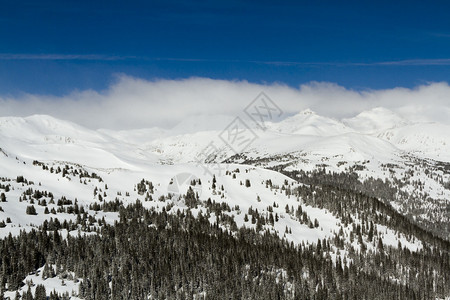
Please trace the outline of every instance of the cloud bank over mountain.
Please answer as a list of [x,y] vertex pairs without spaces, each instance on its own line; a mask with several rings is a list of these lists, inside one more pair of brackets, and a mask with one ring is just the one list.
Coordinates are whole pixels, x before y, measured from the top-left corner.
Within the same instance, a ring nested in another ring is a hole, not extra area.
[[257,84],[244,81],[232,81],[203,78],[193,78],[174,80],[147,80],[122,75],[104,91],[87,90],[77,91],[62,97],[26,94],[16,97],[0,96],[0,116],[26,116],[36,114],[45,114],[72,121],[91,128],[129,129],[154,127],[171,128],[188,120],[200,120],[195,129],[211,129],[215,121],[221,125],[236,116],[244,117],[243,109],[261,92],[265,92],[284,112],[283,117],[287,117],[308,108],[322,115],[339,119],[352,117],[364,111],[377,107],[387,108],[397,113],[406,119],[416,122],[438,122],[450,124],[450,86],[446,82],[424,84],[412,89],[402,88],[379,90],[352,90],[332,83],[316,82],[300,85],[297,89],[281,83]]

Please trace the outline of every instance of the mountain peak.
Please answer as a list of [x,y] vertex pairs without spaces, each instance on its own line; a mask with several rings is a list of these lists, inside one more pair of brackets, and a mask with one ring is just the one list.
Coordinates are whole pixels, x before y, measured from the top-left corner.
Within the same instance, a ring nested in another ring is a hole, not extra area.
[[344,119],[343,118],[342,122],[349,127],[359,132],[364,133],[371,134],[378,133],[385,130],[404,126],[410,124],[410,122],[401,116],[390,110],[382,107],[377,107],[363,112],[352,118]]
[[305,109],[299,112],[297,115],[317,115],[314,111],[308,108],[306,109]]
[[37,114],[25,117],[4,117],[0,118],[0,131],[3,136],[15,138],[19,137],[30,142],[30,141],[47,143],[51,143],[61,141],[78,139],[88,141],[99,141],[104,139],[100,134],[96,132],[69,121],[58,119],[49,115]]
[[319,115],[310,109],[306,109],[280,122],[271,125],[271,129],[278,132],[283,133],[301,135],[329,136],[338,135],[352,131],[340,122],[331,118],[324,117]]

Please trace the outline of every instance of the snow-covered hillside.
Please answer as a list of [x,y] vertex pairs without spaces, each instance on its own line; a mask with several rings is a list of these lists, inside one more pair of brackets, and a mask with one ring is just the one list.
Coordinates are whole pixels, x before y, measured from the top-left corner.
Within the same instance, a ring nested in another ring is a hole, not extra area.
[[[340,257],[355,251],[380,251],[380,244],[394,248],[405,247],[413,251],[421,250],[427,241],[400,229],[389,227],[388,221],[375,223],[373,229],[380,241],[363,230],[363,235],[354,226],[368,226],[367,215],[359,213],[351,214],[351,222],[330,207],[318,203],[314,195],[326,192],[304,183],[296,175],[317,170],[351,175],[356,174],[361,182],[376,183],[395,190],[395,198],[379,198],[380,203],[390,203],[394,209],[390,214],[400,213],[424,226],[436,221],[435,232],[440,230],[444,237],[449,232],[445,225],[448,221],[450,169],[449,132],[445,126],[436,124],[413,124],[381,108],[341,121],[319,116],[309,109],[278,123],[270,123],[266,131],[254,129],[257,138],[244,150],[236,154],[220,137],[221,131],[213,130],[179,135],[169,130],[154,129],[126,131],[90,130],[72,123],[41,115],[24,118],[0,118],[0,188],[4,202],[0,203],[0,237],[19,234],[21,230],[29,231],[56,218],[61,222],[77,222],[77,211],[81,208],[93,218],[91,226],[102,226],[94,221],[104,218],[105,223],[113,224],[118,218],[118,211],[101,209],[99,205],[117,202],[126,205],[141,201],[145,207],[173,212],[190,209],[194,215],[209,215],[211,207],[218,203],[223,213],[221,217],[210,215],[210,223],[219,222],[224,229],[233,231],[234,226],[272,232],[295,244],[315,244],[319,240],[334,240],[338,234],[345,240],[340,250]],[[210,161],[201,155],[212,142],[219,152]],[[82,225],[65,231],[65,235],[91,234]],[[194,188],[199,206],[188,204],[188,190]],[[338,258],[336,246],[331,257],[335,262]],[[190,179],[179,187],[181,177]],[[354,233],[362,236],[357,242],[353,237]],[[75,285],[71,284],[67,290],[71,292]],[[377,189],[372,189],[371,194],[377,194]],[[53,279],[48,286],[55,284]]]
[[353,118],[343,119],[342,122],[354,130],[363,133],[371,134],[375,134],[385,130],[390,129],[402,127],[412,123],[404,118],[395,113],[390,110],[380,107],[378,107],[371,110],[362,112]]
[[[184,171],[194,173],[193,166],[210,172],[204,162],[215,163],[227,162],[242,163],[268,168],[283,166],[286,171],[301,170],[311,171],[323,167],[332,172],[356,171],[362,180],[372,177],[391,181],[404,180],[400,188],[421,198],[418,204],[428,208],[428,197],[446,207],[450,194],[447,188],[450,177],[445,167],[450,160],[450,130],[445,125],[413,123],[384,108],[376,108],[349,119],[340,121],[320,116],[310,110],[303,111],[278,123],[269,123],[266,132],[252,127],[256,139],[240,153],[235,152],[220,138],[223,132],[214,130],[183,134],[179,134],[180,126],[173,130],[165,130],[156,128],[125,131],[91,130],[66,121],[43,115],[37,115],[24,118],[10,117],[0,118],[0,145],[3,155],[30,162],[36,160],[46,164],[72,164],[95,170],[119,170],[138,175],[135,180],[148,171],[175,168],[180,165],[186,166]],[[0,170],[2,176],[17,176],[17,167],[4,162]],[[212,161],[204,155],[210,143],[216,146]],[[422,188],[418,192],[413,179],[422,183]],[[402,206],[407,213],[407,204],[398,201],[396,207]],[[385,166],[396,165],[397,173]],[[417,172],[412,176],[408,175],[413,168]],[[177,172],[168,171],[172,175]]]
[[379,133],[377,136],[393,144],[398,148],[421,157],[424,157],[446,162],[450,162],[450,126],[436,123],[422,123],[420,124],[415,124],[389,129]]
[[269,129],[279,132],[283,133],[299,135],[333,136],[350,132],[353,130],[342,123],[338,121],[328,118],[317,115],[316,113],[308,109],[301,112],[278,123],[272,123],[269,125]]

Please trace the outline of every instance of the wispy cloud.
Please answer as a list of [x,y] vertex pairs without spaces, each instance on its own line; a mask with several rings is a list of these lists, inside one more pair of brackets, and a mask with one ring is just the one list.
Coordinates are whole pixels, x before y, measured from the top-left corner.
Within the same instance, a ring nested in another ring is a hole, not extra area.
[[434,37],[443,38],[450,38],[450,33],[438,32],[430,32],[427,34]]
[[450,58],[444,58],[442,59],[414,59],[408,60],[390,61],[374,63],[374,65],[383,65],[390,66],[388,65],[397,66],[445,66],[450,65]]
[[251,62],[262,64],[267,64],[279,66],[327,66],[342,67],[361,66],[365,66],[369,67],[374,66],[445,66],[450,65],[450,58],[443,58],[441,59],[414,59],[406,60],[390,61],[368,62],[307,62],[285,61],[253,61]]
[[198,62],[207,63],[237,63],[258,64],[262,64],[278,66],[329,66],[340,67],[363,66],[443,66],[450,65],[450,58],[432,59],[415,59],[391,61],[367,62],[314,62],[292,61],[275,61],[253,60],[227,59],[201,58],[187,58],[165,57],[128,56],[116,55],[92,54],[24,54],[0,53],[0,60],[71,60],[80,61],[84,60],[88,61],[112,61],[125,60],[148,61]]
[[107,61],[111,61],[131,59],[137,58],[133,56],[123,56],[107,55],[89,54],[85,55],[81,54],[20,54],[4,53],[0,53],[0,60],[88,60]]

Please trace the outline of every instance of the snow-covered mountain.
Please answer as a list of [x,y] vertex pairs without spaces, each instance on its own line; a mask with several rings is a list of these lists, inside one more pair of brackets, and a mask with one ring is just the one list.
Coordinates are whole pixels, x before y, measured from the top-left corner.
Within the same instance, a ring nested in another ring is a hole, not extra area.
[[[69,122],[42,115],[37,115],[24,118],[12,117],[0,118],[0,145],[3,152],[19,159],[36,160],[50,164],[57,162],[77,164],[91,168],[112,169],[120,169],[132,171],[140,171],[148,167],[154,168],[163,165],[174,165],[185,164],[198,166],[205,162],[208,145],[213,144],[216,152],[212,159],[207,159],[208,163],[228,162],[243,163],[272,168],[282,165],[291,170],[313,170],[320,167],[325,167],[332,172],[344,172],[356,165],[362,179],[370,177],[390,180],[404,178],[413,163],[416,168],[430,168],[435,165],[437,169],[450,162],[450,131],[448,126],[434,123],[426,124],[411,122],[386,109],[378,108],[364,112],[353,118],[340,121],[318,115],[310,110],[303,111],[278,123],[269,123],[266,132],[252,127],[256,139],[238,154],[221,137],[223,130],[214,130],[183,134],[179,134],[180,127],[176,130],[166,130],[155,128],[124,131],[100,130],[91,130]],[[426,186],[422,196],[433,195],[433,199],[445,199],[449,192],[444,186],[450,179],[447,173],[436,173],[435,179],[416,174],[416,178],[426,182]],[[396,177],[382,168],[388,165],[395,165],[402,170]],[[417,160],[422,161],[417,167]]]
[[[262,227],[297,245],[304,243],[313,244],[319,240],[334,239],[339,231],[345,243],[340,250],[342,256],[366,248],[374,252],[380,251],[378,241],[365,235],[358,242],[353,240],[354,224],[362,225],[369,212],[351,213],[352,224],[332,206],[320,205],[315,197],[319,190],[308,196],[318,180],[330,180],[341,174],[334,184],[336,196],[350,186],[359,195],[366,193],[386,205],[392,219],[397,214],[445,239],[450,233],[448,208],[450,204],[450,127],[439,124],[422,124],[409,121],[388,110],[378,108],[341,121],[320,116],[308,109],[277,123],[269,123],[266,132],[253,127],[254,139],[243,151],[236,152],[223,140],[223,130],[212,130],[179,134],[180,130],[144,129],[125,131],[91,130],[69,122],[41,115],[23,118],[11,117],[0,118],[0,191],[6,196],[0,207],[0,236],[17,235],[23,230],[30,231],[52,218],[76,221],[76,215],[69,211],[61,199],[70,199],[71,206],[75,201],[96,219],[103,218],[112,225],[118,217],[118,212],[96,209],[92,205],[118,201],[126,205],[140,200],[146,208],[175,211],[191,209],[184,195],[193,183],[201,205],[192,209],[194,215],[201,213],[207,215],[207,203],[213,201],[231,207],[227,213],[239,227],[254,228]],[[382,211],[373,220],[384,246],[397,248],[401,245],[412,251],[420,251],[430,240],[411,233],[384,221],[375,222]],[[248,221],[248,214],[255,211],[262,216],[276,215],[276,221],[261,225]],[[79,230],[63,231],[66,236],[80,234]],[[212,143],[216,153],[203,154]],[[227,220],[221,223],[223,229],[232,230]],[[67,285],[72,290],[79,286],[75,282]],[[339,258],[335,252],[330,254],[334,262]],[[35,213],[28,214],[30,205],[34,207]],[[211,224],[220,219],[210,216]]]
[[[318,115],[310,110],[305,110],[278,123],[268,123],[268,130],[264,132],[254,128],[257,137],[246,151],[248,155],[277,155],[295,152],[312,153],[326,157],[340,156],[344,160],[358,161],[357,153],[376,158],[391,158],[408,153],[421,157],[445,161],[450,161],[448,147],[450,136],[449,126],[435,123],[413,123],[384,108],[377,108],[370,111],[364,112],[353,118],[340,121]],[[38,158],[41,151],[49,157],[42,155],[41,159],[76,161],[87,164],[102,164],[100,159],[83,160],[70,153],[70,148],[84,148],[99,151],[105,151],[118,156],[138,159],[143,158],[147,160],[153,153],[155,161],[193,162],[209,143],[214,142],[225,151],[224,158],[233,155],[219,138],[222,130],[203,131],[181,134],[181,129],[188,126],[185,121],[171,130],[157,128],[115,131],[111,130],[91,130],[66,121],[43,115],[36,115],[25,118],[13,117],[0,117],[0,137],[4,148],[22,155]],[[64,150],[58,151],[61,159],[54,158],[55,148]],[[207,123],[212,121],[208,118],[198,122]],[[89,154],[95,158],[94,153]],[[345,152],[349,153],[346,157]]]
[[60,120],[47,115],[35,115],[24,118],[16,117],[0,117],[0,134],[2,138],[6,137],[24,141],[31,143],[75,143],[75,140],[86,142],[92,141],[94,142],[98,142],[103,140],[100,134],[96,132],[67,121]]
[[450,126],[436,123],[421,123],[417,124],[412,124],[400,127],[389,129],[381,132],[376,136],[391,143],[401,150],[416,154],[416,155],[442,161],[450,162]]
[[353,118],[343,119],[342,122],[349,127],[358,132],[370,134],[374,134],[390,129],[402,127],[413,123],[390,110],[380,107],[378,107],[371,110],[362,112]]
[[300,135],[332,136],[338,135],[354,131],[342,123],[336,120],[318,115],[311,110],[307,109],[278,123],[273,123],[269,125],[269,129],[282,133]]

